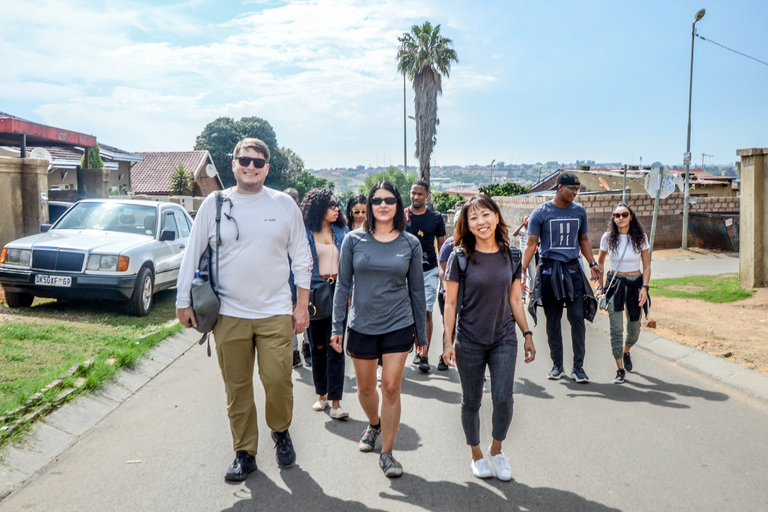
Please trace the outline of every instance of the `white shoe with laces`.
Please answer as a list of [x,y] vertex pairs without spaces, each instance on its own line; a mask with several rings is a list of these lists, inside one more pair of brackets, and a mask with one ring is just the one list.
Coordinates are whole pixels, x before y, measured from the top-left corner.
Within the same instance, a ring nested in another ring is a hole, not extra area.
[[484,458],[476,461],[472,460],[471,467],[473,475],[478,478],[484,479],[493,477],[493,473],[489,466],[487,461]]
[[511,468],[509,464],[509,458],[502,452],[495,456],[491,454],[491,448],[489,445],[488,453],[497,478],[502,481],[508,481],[512,479],[512,475]]

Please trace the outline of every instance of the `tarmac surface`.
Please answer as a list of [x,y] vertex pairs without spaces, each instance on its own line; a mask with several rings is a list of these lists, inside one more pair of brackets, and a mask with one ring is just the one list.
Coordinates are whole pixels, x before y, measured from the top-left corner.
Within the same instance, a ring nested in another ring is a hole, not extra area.
[[[635,368],[622,386],[611,383],[615,370],[607,335],[608,319],[600,315],[587,329],[586,370],[592,382],[579,385],[568,377],[554,382],[545,378],[551,367],[543,319],[533,331],[538,357],[528,366],[518,357],[515,414],[504,448],[515,476],[511,483],[473,478],[460,420],[461,393],[457,371],[422,373],[408,359],[403,384],[402,419],[394,454],[406,470],[402,479],[386,479],[377,465],[380,445],[374,453],[360,453],[356,445],[367,423],[357,399],[353,367],[348,358],[344,406],[350,413],[349,420],[335,420],[310,408],[316,399],[309,368],[294,370],[294,420],[290,430],[298,456],[295,467],[280,470],[275,463],[273,445],[263,418],[263,390],[255,375],[256,401],[260,416],[259,470],[239,485],[225,482],[222,474],[233,459],[223,386],[215,357],[207,358],[205,348],[193,344],[195,335],[187,330],[163,342],[141,366],[123,373],[118,381],[53,413],[32,432],[24,446],[6,448],[0,455],[0,510],[106,511],[119,510],[319,510],[326,511],[409,510],[451,511],[480,510],[574,511],[633,510],[768,510],[766,454],[768,450],[768,377],[645,332],[633,354]],[[481,413],[481,441],[484,449],[491,440],[490,379]],[[436,364],[442,330],[436,325],[429,361]],[[566,341],[566,362],[572,357]]]

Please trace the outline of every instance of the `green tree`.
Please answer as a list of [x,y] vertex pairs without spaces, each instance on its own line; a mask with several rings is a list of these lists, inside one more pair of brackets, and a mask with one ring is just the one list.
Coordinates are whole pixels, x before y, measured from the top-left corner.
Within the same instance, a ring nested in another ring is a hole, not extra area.
[[378,182],[384,180],[388,181],[394,185],[400,193],[405,207],[410,206],[411,202],[410,197],[410,191],[411,185],[419,178],[415,172],[407,175],[401,170],[391,165],[388,170],[366,178],[363,185],[359,189],[360,193],[367,196],[372,187]]
[[458,194],[451,195],[446,192],[438,192],[431,195],[431,201],[434,209],[445,215],[449,209],[455,208],[456,202],[464,200],[464,197]]
[[421,26],[413,25],[410,32],[405,33],[397,39],[401,43],[397,53],[398,71],[412,80],[415,93],[416,149],[415,155],[419,162],[421,179],[430,182],[430,159],[436,140],[436,129],[439,122],[437,115],[437,94],[442,95],[442,76],[449,77],[451,62],[458,62],[457,54],[452,47],[452,41],[440,35],[440,24],[434,27],[427,21]]
[[201,134],[197,137],[194,149],[209,151],[225,187],[234,186],[235,182],[231,164],[233,157],[233,151],[237,143],[245,137],[254,137],[260,139],[266,143],[271,153],[270,162],[270,170],[265,185],[281,190],[289,186],[288,176],[290,172],[288,159],[283,154],[277,143],[277,138],[273,128],[265,119],[254,117],[242,117],[238,122],[228,117],[220,117],[205,126]]
[[529,187],[509,182],[501,185],[497,184],[491,184],[479,187],[479,191],[480,193],[490,197],[499,196],[513,196],[528,193]]
[[194,185],[194,178],[191,172],[184,165],[180,164],[172,172],[170,183],[170,190],[172,195],[191,195]]
[[302,200],[307,192],[315,188],[327,188],[333,191],[335,184],[327,179],[316,177],[306,170],[302,170],[299,172],[291,175],[288,186],[294,188],[298,191],[300,199]]
[[[100,156],[100,148],[98,145],[88,149],[89,163],[89,168],[95,169],[105,167],[102,159]],[[86,168],[85,161],[85,152],[81,158],[81,168]]]

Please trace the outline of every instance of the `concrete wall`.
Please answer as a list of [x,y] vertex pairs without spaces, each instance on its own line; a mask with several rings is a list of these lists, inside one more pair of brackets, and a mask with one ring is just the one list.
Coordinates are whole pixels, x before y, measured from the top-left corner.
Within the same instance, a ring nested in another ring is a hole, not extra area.
[[764,178],[768,169],[768,148],[739,149],[737,153],[741,158],[740,166],[741,186],[740,224],[740,287],[745,288],[753,288],[768,285],[768,267],[765,256],[766,244],[768,240],[768,211],[765,198],[768,193],[768,181]]
[[48,192],[47,178],[48,161],[40,159],[0,157],[0,249],[12,240],[40,232],[40,224],[48,223],[48,209],[41,201],[41,193]]
[[[682,240],[682,219],[683,197],[675,195],[660,201],[654,248],[680,248]],[[597,249],[615,205],[621,201],[621,192],[617,194],[579,195],[576,200],[587,210],[590,241],[593,249]],[[524,215],[529,215],[536,206],[551,199],[551,197],[532,196],[522,197],[513,196],[511,197],[494,197],[502,212],[503,217],[512,231],[519,225]],[[710,197],[708,198],[695,198],[696,204],[691,205],[690,212],[714,212],[719,213],[739,211],[739,198]],[[627,203],[634,211],[650,238],[654,200],[646,195],[627,195]],[[695,245],[694,239],[689,235],[689,245]],[[516,237],[512,242],[517,243]]]
[[79,198],[105,198],[109,197],[110,174],[110,170],[106,168],[94,168],[90,169],[82,169],[83,189],[79,194]]

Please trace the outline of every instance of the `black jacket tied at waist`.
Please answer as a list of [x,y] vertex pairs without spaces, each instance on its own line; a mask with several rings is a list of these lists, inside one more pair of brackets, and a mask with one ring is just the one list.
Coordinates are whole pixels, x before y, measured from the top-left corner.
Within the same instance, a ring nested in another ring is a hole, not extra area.
[[[584,300],[584,318],[592,322],[597,312],[597,303],[588,280],[579,259],[575,259],[566,263],[546,258],[542,258],[539,263],[534,287],[528,309],[536,326],[537,322],[536,306],[543,307],[542,301],[543,293],[543,276],[542,272],[544,268],[551,268],[551,284],[554,295],[557,300],[565,300],[569,301]],[[576,271],[583,281],[584,296],[580,297],[574,297],[573,275],[569,270]]]
[[[625,305],[629,320],[634,322],[640,320],[642,312],[644,311],[647,319],[649,314],[650,304],[650,294],[642,309],[639,305],[639,293],[643,286],[642,274],[633,278],[629,276],[616,276],[611,287],[605,291],[608,300],[614,297],[613,303],[615,312],[624,311]],[[605,280],[610,283],[613,272],[609,272]]]

